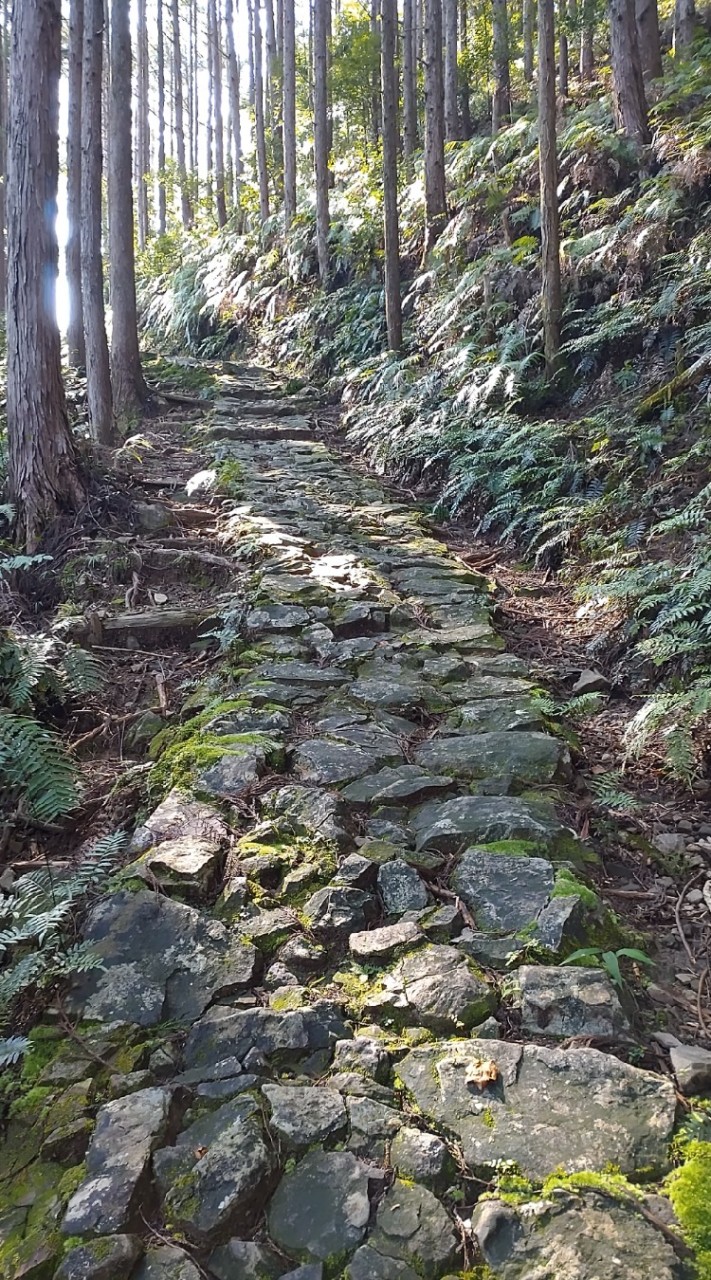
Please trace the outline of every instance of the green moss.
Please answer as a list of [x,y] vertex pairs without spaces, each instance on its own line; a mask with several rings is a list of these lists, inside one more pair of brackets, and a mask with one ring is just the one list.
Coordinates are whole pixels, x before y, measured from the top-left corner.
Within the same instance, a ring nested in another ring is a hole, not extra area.
[[207,732],[196,722],[203,719],[202,714],[189,724],[176,730],[170,744],[164,746],[150,777],[150,788],[164,794],[176,786],[189,791],[194,788],[198,775],[228,756],[240,757],[249,754],[249,747],[258,746],[263,748],[272,767],[279,768],[283,761],[283,748],[266,734],[246,733],[221,735]]
[[551,897],[565,897],[578,896],[585,906],[593,910],[599,908],[600,902],[598,896],[591,888],[580,882],[570,869],[564,867],[557,870],[553,891]]
[[166,1222],[169,1227],[173,1225],[176,1220],[193,1220],[199,1211],[200,1203],[197,1191],[198,1176],[193,1168],[191,1170],[177,1178],[171,1187],[165,1199]]
[[34,1028],[28,1035],[32,1049],[24,1056],[21,1074],[21,1081],[23,1086],[32,1084],[45,1069],[58,1055],[64,1046],[65,1040],[58,1027],[41,1025]]
[[686,1237],[697,1252],[696,1260],[698,1280],[711,1280],[711,1161],[711,1142],[691,1141],[686,1148],[686,1158],[683,1165],[671,1173],[666,1181],[666,1191]]
[[557,1190],[564,1190],[573,1192],[590,1190],[599,1191],[622,1200],[641,1199],[643,1193],[614,1167],[602,1172],[585,1171],[569,1174],[562,1171],[555,1171],[544,1181],[541,1194],[545,1197]]
[[81,1163],[66,1170],[59,1181],[57,1190],[63,1201],[67,1202],[74,1193],[87,1177],[87,1171],[86,1162]]
[[490,1107],[486,1107],[484,1111],[481,1114],[482,1123],[492,1131],[495,1127],[495,1119],[493,1111]]

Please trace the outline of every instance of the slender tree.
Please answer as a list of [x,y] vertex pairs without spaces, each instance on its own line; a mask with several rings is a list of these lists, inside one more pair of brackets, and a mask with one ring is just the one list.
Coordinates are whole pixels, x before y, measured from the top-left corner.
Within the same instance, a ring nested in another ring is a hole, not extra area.
[[559,66],[558,70],[559,90],[561,97],[567,97],[569,89],[569,47],[567,30],[568,14],[568,0],[558,0],[558,22]]
[[314,150],[316,202],[317,253],[320,279],[323,287],[327,288],[329,272],[329,252],[328,241],[330,225],[329,196],[328,66],[328,25],[327,6],[331,0],[314,0]]
[[260,0],[251,0],[252,22],[252,55],[254,98],[255,138],[259,194],[260,217],[263,222],[267,220],[270,212],[269,195],[269,180],[267,162],[264,105],[264,88],[262,64],[262,39],[260,9]]
[[227,53],[228,87],[230,110],[230,117],[234,155],[233,173],[234,177],[233,190],[233,202],[239,218],[241,202],[241,179],[243,170],[240,101],[240,66],[236,53],[234,30],[233,0],[225,0],[225,22]]
[[7,218],[8,266],[7,324],[7,418],[9,491],[16,509],[18,533],[30,552],[36,549],[45,527],[61,512],[77,510],[85,496],[69,428],[61,372],[60,344],[55,302],[58,255],[56,220],[59,161],[58,146],[58,115],[61,50],[61,0],[18,0],[14,7],[10,67]]
[[658,7],[657,0],[636,0],[635,9],[638,42],[643,75],[645,80],[661,78],[663,74]]
[[610,43],[612,70],[613,107],[618,127],[637,145],[646,145],[650,140],[644,84],[637,35],[634,4],[636,0],[610,0]]
[[425,92],[425,203],[426,225],[424,255],[425,259],[443,228],[447,213],[445,168],[444,163],[444,131],[442,47],[442,15],[441,0],[424,0],[424,70]]
[[686,52],[693,40],[696,15],[695,10],[695,0],[676,0],[674,11],[674,49],[675,55],[686,56]]
[[447,141],[457,140],[460,136],[458,89],[458,69],[457,65],[458,49],[458,9],[457,0],[442,0],[444,51],[444,94],[445,136]]
[[554,0],[538,0],[539,155],[541,226],[542,280],[541,304],[546,368],[549,378],[554,375],[558,366],[560,346],[561,292],[559,211],[558,204],[558,174],[556,130],[555,27]]
[[294,0],[282,0],[283,31],[282,84],[283,153],[284,157],[284,206],[285,224],[288,229],[296,214],[297,198],[296,121],[296,56],[295,33],[295,7]]
[[[371,88],[372,95],[371,118],[371,138],[374,145],[378,143],[381,135],[382,123],[380,80],[380,32],[381,0],[371,0],[370,7],[370,26],[374,55]],[[330,15],[330,0],[328,4],[328,11]]]
[[416,0],[403,0],[403,48],[402,53],[403,83],[403,144],[404,154],[410,171],[412,167],[412,158],[416,149],[418,137],[417,104],[417,88],[414,9]]
[[384,233],[385,256],[385,296],[388,345],[393,350],[398,351],[402,344],[402,325],[400,279],[398,205],[398,81],[396,65],[397,30],[398,21],[397,0],[382,0],[381,15],[381,68],[382,90]]
[[103,445],[112,445],[114,437],[114,424],[108,347],[105,323],[102,248],[102,73],[104,26],[103,0],[85,0],[84,45],[82,90],[81,263],[89,425],[93,439]]
[[212,60],[213,72],[215,160],[215,191],[216,211],[218,226],[226,225],[227,217],[225,186],[224,136],[222,97],[222,52],[220,38],[220,24],[217,0],[208,0],[210,43],[210,55]]
[[67,335],[68,359],[71,367],[83,368],[85,360],[81,282],[81,258],[80,239],[81,217],[81,99],[84,15],[84,0],[71,0],[69,23],[68,58],[68,111],[66,165],[67,169],[67,210],[68,232],[65,255],[65,268],[67,281],[69,308]]
[[530,85],[533,81],[534,63],[534,37],[536,17],[536,0],[523,0],[522,15],[523,61],[523,69],[525,82]]
[[111,374],[115,414],[120,424],[127,425],[134,422],[146,400],[146,389],[141,367],[138,337],[134,252],[134,216],[131,178],[132,162],[132,55],[128,0],[111,0],[111,71],[110,126],[112,141],[108,179],[110,212],[109,235],[110,280],[112,309]]
[[592,77],[594,70],[594,22],[595,0],[582,0],[582,25],[580,47],[580,76],[583,81],[589,81]]
[[158,227],[160,236],[165,236],[167,229],[167,204],[165,178],[166,157],[165,134],[166,101],[165,86],[165,50],[163,0],[157,0],[157,69],[158,91]]
[[494,136],[510,119],[511,109],[510,59],[507,0],[492,0],[492,28],[493,42],[494,88],[492,104],[492,132]]
[[178,0],[171,0],[173,55],[172,59],[175,119],[175,133],[178,173],[181,196],[181,211],[183,228],[188,229],[192,224],[192,212],[186,163],[185,131],[181,39],[179,4]]
[[138,217],[138,241],[141,249],[145,248],[149,234],[148,177],[150,170],[149,93],[148,39],[147,18],[147,0],[138,0],[136,40],[137,44],[137,135],[136,158],[136,194]]

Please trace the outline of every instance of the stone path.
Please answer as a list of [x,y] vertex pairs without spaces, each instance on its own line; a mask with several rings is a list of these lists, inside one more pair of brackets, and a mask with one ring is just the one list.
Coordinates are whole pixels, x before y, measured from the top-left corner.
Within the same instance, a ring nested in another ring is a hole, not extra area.
[[[234,599],[203,603],[222,614],[224,658],[188,699],[181,725],[155,754],[160,803],[139,821],[122,881],[92,911],[85,927],[105,965],[74,982],[65,1007],[81,1025],[86,1048],[48,1032],[33,1104],[13,1116],[5,1141],[4,1203],[0,1209],[0,1276],[74,1280],[240,1280],[287,1276],[294,1280],[410,1280],[459,1276],[521,1280],[677,1280],[693,1274],[674,1235],[671,1207],[654,1187],[667,1172],[678,1104],[673,1083],[597,1048],[630,1036],[626,1013],[602,969],[557,966],[563,956],[587,940],[614,939],[616,925],[585,883],[589,854],[560,821],[553,802],[571,769],[564,745],[545,734],[521,663],[504,652],[489,622],[487,584],[430,535],[425,520],[336,457],[313,433],[309,402],[284,398],[268,375],[253,370],[231,377],[200,447],[206,465],[215,446],[237,466],[240,497],[221,504],[221,555],[234,558]],[[177,455],[187,480],[196,455]]]

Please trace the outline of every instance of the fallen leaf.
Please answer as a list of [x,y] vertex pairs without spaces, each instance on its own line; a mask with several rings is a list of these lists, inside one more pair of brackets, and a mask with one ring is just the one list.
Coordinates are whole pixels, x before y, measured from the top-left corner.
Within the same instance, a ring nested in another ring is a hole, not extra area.
[[490,1059],[476,1059],[467,1066],[466,1082],[482,1089],[488,1084],[496,1081],[499,1076],[499,1070],[496,1062]]

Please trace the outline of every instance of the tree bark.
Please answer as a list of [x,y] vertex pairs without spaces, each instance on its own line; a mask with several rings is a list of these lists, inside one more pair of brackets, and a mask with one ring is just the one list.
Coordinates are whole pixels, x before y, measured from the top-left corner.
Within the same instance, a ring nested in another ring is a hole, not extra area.
[[222,54],[219,27],[219,16],[217,0],[208,0],[210,43],[210,54],[213,70],[215,165],[215,201],[218,226],[223,227],[227,220],[225,188],[224,143],[224,130],[222,100]]
[[561,293],[559,209],[558,204],[558,171],[556,133],[555,31],[554,0],[538,0],[538,29],[539,39],[538,62],[539,96],[539,161],[540,183],[542,275],[541,306],[544,340],[544,348],[547,376],[552,379],[558,368],[560,348]]
[[507,0],[492,0],[492,24],[494,75],[494,89],[492,107],[492,134],[496,134],[500,128],[510,122],[511,108],[510,63]]
[[650,140],[644,84],[637,37],[634,6],[635,0],[610,0],[610,43],[612,70],[613,107],[617,125],[637,145],[646,145]]
[[585,82],[591,80],[594,70],[594,24],[595,0],[582,0],[582,25],[580,49],[580,78]]
[[380,83],[380,32],[381,0],[371,0],[370,9],[370,26],[373,49],[372,94],[371,121],[371,136],[373,144],[377,145],[381,137],[382,123]]
[[447,213],[444,153],[443,71],[442,64],[442,15],[441,0],[424,0],[424,68],[425,90],[425,202],[426,224],[424,258],[428,254],[443,228]]
[[402,57],[403,73],[403,135],[404,153],[410,172],[412,168],[411,161],[417,146],[417,88],[414,11],[415,0],[403,0],[403,53]]
[[181,196],[181,210],[183,227],[188,230],[192,224],[192,212],[186,167],[183,84],[179,5],[178,0],[171,0],[173,55],[173,72],[175,115],[175,128],[178,171]]
[[523,69],[525,82],[530,85],[533,81],[534,65],[534,35],[536,15],[536,0],[523,0],[522,21],[523,49]]
[[686,56],[686,51],[693,42],[695,22],[695,0],[676,0],[674,12],[674,49],[675,55]]
[[643,76],[646,80],[661,78],[663,74],[658,7],[657,0],[636,0],[635,10],[638,42]]
[[329,158],[328,131],[327,36],[328,28],[327,7],[331,0],[314,0],[314,154],[316,195],[316,231],[319,274],[322,286],[327,288],[329,273],[329,252],[328,241],[330,225],[329,198]]
[[286,229],[290,226],[296,214],[297,202],[296,114],[296,56],[295,33],[295,7],[294,0],[283,0],[283,41],[282,104],[284,168],[284,212]]
[[568,17],[568,5],[567,0],[558,0],[559,36],[559,92],[562,98],[568,97],[569,85],[569,46],[566,26]]
[[157,0],[157,68],[158,90],[158,226],[159,236],[165,236],[167,229],[167,206],[165,176],[166,157],[165,136],[166,97],[165,92],[165,52],[163,0]]
[[260,216],[262,223],[269,218],[270,211],[269,196],[269,182],[266,145],[264,105],[264,89],[262,65],[262,38],[260,12],[260,0],[251,0],[253,28],[253,72],[254,94],[255,140],[257,158]]
[[82,91],[82,169],[81,192],[82,200],[81,245],[82,293],[84,319],[89,427],[93,440],[103,445],[112,445],[114,437],[114,424],[108,347],[105,323],[102,252],[102,76],[104,25],[103,0],[85,0],[84,45]]
[[458,93],[457,38],[458,15],[457,10],[457,0],[442,0],[444,51],[444,94],[445,136],[447,141],[457,140],[460,136]]
[[137,21],[137,154],[136,177],[137,183],[138,241],[141,249],[145,248],[149,234],[148,187],[148,176],[150,172],[150,148],[148,80],[149,74],[148,59],[147,0],[138,0]]
[[134,216],[131,178],[132,164],[132,57],[129,15],[129,0],[111,0],[111,72],[110,127],[112,142],[108,177],[110,210],[109,231],[110,285],[112,308],[111,376],[115,413],[121,427],[134,423],[146,399],[146,389],[140,362],[137,319],[134,249]]
[[402,327],[399,246],[398,198],[398,81],[396,65],[397,30],[398,21],[397,0],[382,0],[381,35],[381,69],[382,91],[384,236],[385,258],[385,296],[388,343],[391,350],[398,351],[402,344]]
[[469,73],[470,62],[469,55],[469,29],[468,0],[460,0],[459,9],[460,31],[460,46],[463,57],[463,64],[459,70],[459,86],[461,135],[465,140],[472,137],[472,128]]
[[68,232],[65,255],[65,261],[69,306],[67,337],[69,367],[84,368],[85,356],[81,286],[81,259],[80,238],[81,216],[81,103],[84,9],[84,0],[71,0],[68,48],[68,114],[66,164],[67,168],[67,210]]
[[62,512],[76,511],[85,498],[67,418],[60,357],[60,340],[56,317],[56,282],[58,266],[56,223],[59,160],[58,147],[59,84],[61,57],[61,0],[16,0],[13,12],[9,100],[7,226],[8,239],[7,396],[8,469],[10,497],[16,509],[18,534],[30,552],[35,550],[45,527]]
[[234,34],[233,0],[225,0],[225,21],[228,62],[228,78],[232,140],[234,151],[234,171],[233,199],[239,220],[241,205],[241,176],[243,171],[240,102],[240,68],[236,53]]

